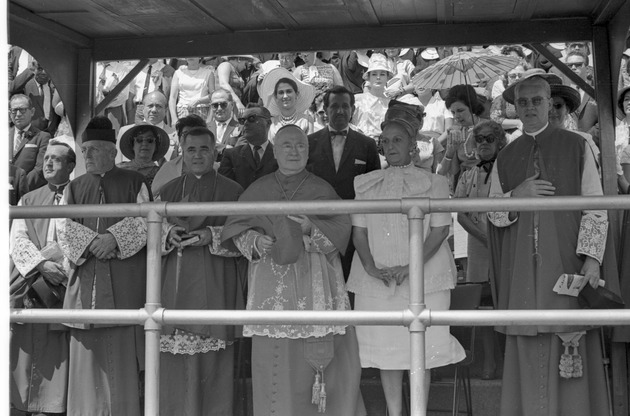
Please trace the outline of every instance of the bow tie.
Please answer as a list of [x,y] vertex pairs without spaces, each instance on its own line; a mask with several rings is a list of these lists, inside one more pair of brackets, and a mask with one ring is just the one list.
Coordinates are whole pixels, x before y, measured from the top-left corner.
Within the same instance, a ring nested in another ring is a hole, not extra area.
[[342,136],[346,137],[348,133],[348,131],[346,130],[338,131],[330,130],[330,137],[333,138],[337,136]]

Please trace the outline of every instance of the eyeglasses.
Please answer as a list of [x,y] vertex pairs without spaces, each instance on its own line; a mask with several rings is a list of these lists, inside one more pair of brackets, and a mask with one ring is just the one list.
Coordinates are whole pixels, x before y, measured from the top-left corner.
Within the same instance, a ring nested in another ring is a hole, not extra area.
[[19,108],[14,108],[10,109],[11,114],[16,115],[19,111],[19,113],[24,114],[30,109],[26,107],[17,107]]
[[476,143],[480,144],[484,142],[484,141],[490,144],[494,142],[495,142],[496,139],[495,136],[491,135],[474,135]]
[[134,140],[136,144],[144,144],[142,143],[152,144],[156,141],[155,140],[154,138],[147,138],[139,137],[135,137]]
[[238,118],[238,120],[239,124],[244,125],[246,121],[247,122],[252,123],[256,122],[258,118],[269,119],[268,117],[254,114],[252,114],[245,118]]
[[228,102],[217,102],[211,104],[212,108],[216,110],[217,109],[220,107],[222,108],[220,109],[226,109],[228,106]]
[[567,63],[568,68],[569,67],[573,67],[580,68],[584,66],[584,62],[576,62],[572,63]]
[[565,104],[561,103],[554,103],[553,106],[554,109],[559,110],[565,106]]
[[508,74],[508,77],[511,79],[519,79],[523,76],[522,75],[521,73],[511,73],[513,74]]
[[530,105],[530,103],[535,107],[536,107],[540,106],[543,102],[545,100],[549,98],[541,97],[534,97],[530,100],[525,98],[520,98],[514,101],[520,107],[526,107]]
[[584,48],[586,45],[583,43],[573,43],[568,47],[573,48]]

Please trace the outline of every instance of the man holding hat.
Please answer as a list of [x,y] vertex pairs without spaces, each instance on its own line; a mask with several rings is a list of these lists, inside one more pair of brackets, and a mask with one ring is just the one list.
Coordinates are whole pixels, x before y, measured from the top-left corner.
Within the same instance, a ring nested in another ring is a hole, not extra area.
[[[608,227],[606,210],[572,211],[506,212],[487,213],[490,221],[489,237],[499,309],[519,310],[536,309],[579,309],[577,298],[556,293],[553,288],[563,273],[584,275],[589,285],[596,289],[600,281],[600,265],[603,259]],[[506,347],[501,408],[500,414],[519,415],[542,414],[600,415],[609,414],[599,330],[585,325],[532,325],[499,327],[495,329],[506,334]],[[591,196],[603,194],[594,157],[586,141],[576,133],[558,128],[549,123],[549,110],[553,103],[550,84],[557,81],[557,76],[544,73],[528,73],[504,91],[503,96],[507,102],[514,103],[519,117],[523,123],[523,134],[500,152],[492,171],[490,197]],[[611,280],[605,287],[615,286]]]
[[[76,272],[68,282],[64,305],[68,309],[139,309],[145,303],[146,269],[146,224],[143,218],[129,217],[100,217],[96,218],[77,218],[60,220],[59,239],[63,252],[76,267]],[[72,328],[70,334],[67,416],[110,415],[141,415],[139,393],[140,371],[143,365],[138,354],[143,348],[136,325],[88,324],[66,324]],[[64,200],[68,204],[142,203],[150,201],[150,193],[141,174],[115,166],[116,147],[115,132],[107,117],[98,116],[91,120],[82,136],[81,149],[86,163],[86,173],[69,183],[64,192]]]

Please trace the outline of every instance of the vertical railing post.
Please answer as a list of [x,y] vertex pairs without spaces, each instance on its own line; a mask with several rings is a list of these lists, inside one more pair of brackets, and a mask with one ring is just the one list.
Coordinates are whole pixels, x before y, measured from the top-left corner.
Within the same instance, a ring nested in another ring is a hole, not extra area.
[[149,316],[145,324],[145,391],[144,416],[159,416],[160,345],[161,323],[155,321],[152,317],[154,312],[161,307],[161,246],[162,216],[154,211],[150,211],[147,220],[148,229],[147,240],[147,280],[145,308]]
[[410,387],[411,415],[416,416],[426,416],[428,398],[424,388],[426,375],[425,344],[425,326],[419,319],[420,313],[425,309],[424,290],[424,255],[423,246],[424,242],[423,231],[424,212],[417,205],[410,208],[407,214],[409,226],[409,263],[410,297],[409,307],[415,318],[409,328],[410,334],[411,366],[409,375]]

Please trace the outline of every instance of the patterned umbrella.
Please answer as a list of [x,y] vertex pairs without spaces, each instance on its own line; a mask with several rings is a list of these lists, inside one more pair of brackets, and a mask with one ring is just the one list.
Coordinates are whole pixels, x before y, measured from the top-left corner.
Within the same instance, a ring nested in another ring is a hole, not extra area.
[[517,66],[519,59],[511,56],[495,55],[489,52],[469,52],[459,52],[445,58],[430,66],[414,76],[412,82],[416,88],[433,89],[443,89],[452,87],[461,84],[477,84],[484,80],[488,80],[495,76],[504,74]]

